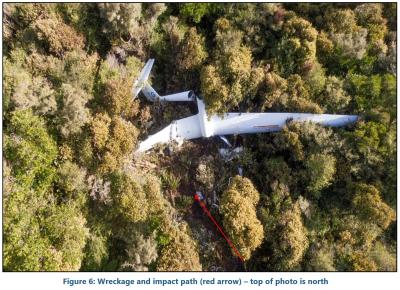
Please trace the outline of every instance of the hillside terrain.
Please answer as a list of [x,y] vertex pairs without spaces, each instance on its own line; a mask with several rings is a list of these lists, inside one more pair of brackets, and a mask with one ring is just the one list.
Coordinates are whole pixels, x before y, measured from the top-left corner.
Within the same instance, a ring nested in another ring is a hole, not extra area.
[[[397,26],[396,3],[365,4],[307,3],[268,4],[168,3],[122,3],[17,4],[5,3],[3,7],[3,270],[8,271],[396,271],[397,226],[396,207],[397,81],[396,72]],[[192,89],[205,100],[208,114],[230,112],[298,112],[360,115],[357,123],[341,128],[328,128],[310,123],[288,122],[282,132],[228,137],[233,146],[243,146],[243,152],[231,160],[224,160],[217,150],[225,145],[217,138],[193,140],[180,146],[159,145],[147,154],[135,154],[138,143],[177,119],[197,113],[195,103],[150,103],[141,95],[133,100],[131,93],[133,83],[148,58],[156,59],[151,76],[152,86],[162,95]],[[238,249],[245,262],[241,262],[193,197],[196,191],[202,192],[206,206]]]

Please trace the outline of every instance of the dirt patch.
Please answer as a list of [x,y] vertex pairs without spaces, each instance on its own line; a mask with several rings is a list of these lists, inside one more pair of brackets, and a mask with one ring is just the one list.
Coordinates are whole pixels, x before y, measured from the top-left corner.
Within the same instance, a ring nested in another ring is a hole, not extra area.
[[[178,150],[170,154],[167,153],[164,157],[160,159],[160,168],[167,168],[176,176],[182,177],[178,191],[180,196],[186,196],[194,201],[184,214],[183,219],[188,222],[194,236],[198,241],[199,245],[199,249],[204,271],[245,271],[244,266],[240,259],[234,254],[226,241],[213,223],[194,199],[194,195],[199,186],[196,181],[196,171],[199,161],[202,156],[214,156],[219,153],[217,143],[212,139],[202,139],[192,142],[187,142]],[[216,209],[211,209],[209,204],[204,200],[208,209],[216,220],[222,227],[222,219]],[[203,193],[206,196],[210,193]]]

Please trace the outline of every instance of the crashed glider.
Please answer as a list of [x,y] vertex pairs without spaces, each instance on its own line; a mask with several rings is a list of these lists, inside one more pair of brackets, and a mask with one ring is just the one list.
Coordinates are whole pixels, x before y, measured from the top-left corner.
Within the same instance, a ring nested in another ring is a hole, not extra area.
[[192,116],[174,121],[163,129],[153,135],[150,135],[147,139],[140,143],[137,152],[144,152],[150,149],[157,144],[168,143],[175,141],[180,144],[187,140],[203,137],[219,136],[235,134],[245,134],[271,132],[282,130],[288,120],[299,121],[297,122],[311,121],[326,126],[339,127],[354,122],[359,118],[355,115],[314,114],[308,113],[226,113],[221,116],[215,115],[208,116],[206,112],[205,105],[202,99],[196,96],[193,91],[188,91],[164,96],[160,96],[151,86],[148,82],[148,78],[152,67],[154,63],[154,59],[150,59],[146,64],[133,86],[132,91],[134,99],[142,91],[146,98],[150,101],[197,101],[198,113]]

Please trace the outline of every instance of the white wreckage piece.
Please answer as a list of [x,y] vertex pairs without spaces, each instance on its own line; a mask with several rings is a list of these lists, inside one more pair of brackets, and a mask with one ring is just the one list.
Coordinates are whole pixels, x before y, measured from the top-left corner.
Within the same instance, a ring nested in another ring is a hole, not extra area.
[[240,156],[244,149],[242,145],[238,147],[232,149],[230,148],[219,148],[218,151],[225,162],[228,162],[234,159],[235,157]]
[[309,121],[326,126],[338,127],[357,121],[358,116],[352,115],[319,114],[303,113],[226,113],[221,116],[215,115],[208,116],[205,107],[203,100],[195,96],[193,92],[189,91],[165,96],[161,96],[146,82],[155,59],[150,59],[146,64],[139,77],[135,82],[132,91],[134,99],[141,90],[149,101],[191,101],[196,100],[198,108],[198,113],[192,116],[174,121],[163,129],[153,135],[150,135],[147,139],[140,143],[137,152],[144,152],[150,149],[157,144],[170,143],[174,141],[181,145],[186,140],[194,139],[204,137],[219,136],[237,134],[245,134],[260,133],[280,131],[286,124],[288,120],[303,122]]
[[132,88],[132,93],[134,100],[138,95],[141,90],[145,96],[148,100],[152,102],[157,101],[195,101],[195,96],[193,91],[187,91],[169,95],[164,96],[160,96],[152,87],[149,83],[148,80],[152,67],[154,63],[154,59],[149,59],[140,73],[138,78],[135,81]]

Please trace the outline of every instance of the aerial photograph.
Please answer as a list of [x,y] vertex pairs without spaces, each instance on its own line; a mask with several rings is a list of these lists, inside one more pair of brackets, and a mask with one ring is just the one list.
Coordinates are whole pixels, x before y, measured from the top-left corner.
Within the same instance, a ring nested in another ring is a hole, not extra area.
[[2,266],[4,272],[202,272],[396,272],[397,266],[397,3],[113,3],[3,3],[2,8],[2,85],[2,148]]

